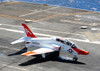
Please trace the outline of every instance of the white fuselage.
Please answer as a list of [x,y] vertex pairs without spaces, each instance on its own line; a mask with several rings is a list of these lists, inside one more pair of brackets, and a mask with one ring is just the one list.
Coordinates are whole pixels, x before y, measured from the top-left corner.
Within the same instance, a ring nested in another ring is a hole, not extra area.
[[[50,48],[50,46],[48,46],[48,44],[52,46],[53,45],[57,45],[61,47],[61,51],[68,52],[69,52],[69,49],[73,50],[73,54],[77,55],[77,52],[72,49],[71,46],[69,46],[64,43],[63,43],[56,41],[56,38],[29,38],[26,43],[26,47],[34,47],[32,48],[37,47],[43,48],[41,47],[45,48],[43,47],[48,48]],[[27,43],[28,41],[28,45]],[[46,45],[47,43],[47,47]],[[51,48],[52,48],[52,47],[51,46]]]

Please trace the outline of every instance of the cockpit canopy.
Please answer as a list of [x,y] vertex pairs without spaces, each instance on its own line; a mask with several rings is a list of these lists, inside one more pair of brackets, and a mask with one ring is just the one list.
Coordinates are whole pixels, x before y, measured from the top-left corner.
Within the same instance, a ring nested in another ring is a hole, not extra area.
[[69,46],[73,48],[77,48],[76,44],[72,43],[71,41],[65,40],[58,38],[56,38],[56,41],[60,42]]

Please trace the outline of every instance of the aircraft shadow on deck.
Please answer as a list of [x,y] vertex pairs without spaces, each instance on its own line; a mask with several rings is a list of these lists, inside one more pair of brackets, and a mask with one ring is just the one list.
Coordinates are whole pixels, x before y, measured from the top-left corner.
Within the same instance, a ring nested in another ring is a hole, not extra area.
[[49,57],[44,59],[42,58],[43,59],[36,58],[29,60],[18,65],[21,66],[26,66],[36,64],[45,62],[50,61],[55,61],[59,62],[68,63],[74,64],[87,65],[85,63],[77,61],[78,62],[75,62],[71,60],[67,60],[64,58],[60,57],[56,58],[51,58]]
[[[66,63],[78,64],[85,65],[85,63],[77,61],[77,62],[72,61],[74,60],[69,60],[64,58],[60,56],[56,58],[52,57],[53,56],[48,56],[48,57],[43,59],[42,57],[41,59],[36,56],[35,55],[36,58],[29,60],[18,65],[21,66],[26,66],[36,64],[45,62],[50,61],[54,61]],[[19,51],[15,53],[9,54],[8,56],[22,55],[20,54],[27,52],[27,48],[24,48]]]
[[8,55],[9,56],[21,55],[23,53],[27,52],[27,48],[24,48],[19,51]]

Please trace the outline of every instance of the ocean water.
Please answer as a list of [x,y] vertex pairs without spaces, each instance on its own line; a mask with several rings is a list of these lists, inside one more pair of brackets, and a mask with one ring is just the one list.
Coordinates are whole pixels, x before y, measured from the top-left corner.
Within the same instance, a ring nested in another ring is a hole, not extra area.
[[[87,10],[96,11],[100,12],[100,0],[14,0],[12,1],[17,1],[28,2],[32,3],[45,4],[57,6],[67,7],[80,9]],[[10,0],[5,0],[5,1],[9,1]],[[4,0],[0,0],[1,1],[2,1]]]

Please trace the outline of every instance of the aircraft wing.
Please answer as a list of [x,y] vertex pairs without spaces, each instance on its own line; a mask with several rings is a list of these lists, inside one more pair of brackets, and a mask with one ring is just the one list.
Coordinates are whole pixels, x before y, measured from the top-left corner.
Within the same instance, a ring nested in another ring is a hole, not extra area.
[[45,45],[44,47],[31,51],[24,53],[21,55],[30,56],[37,55],[47,53],[57,51],[59,50],[60,46],[52,44],[53,45]]
[[33,51],[30,51],[22,54],[22,55],[29,56],[37,55],[46,53],[53,52],[55,51],[53,49],[45,48],[40,48]]

